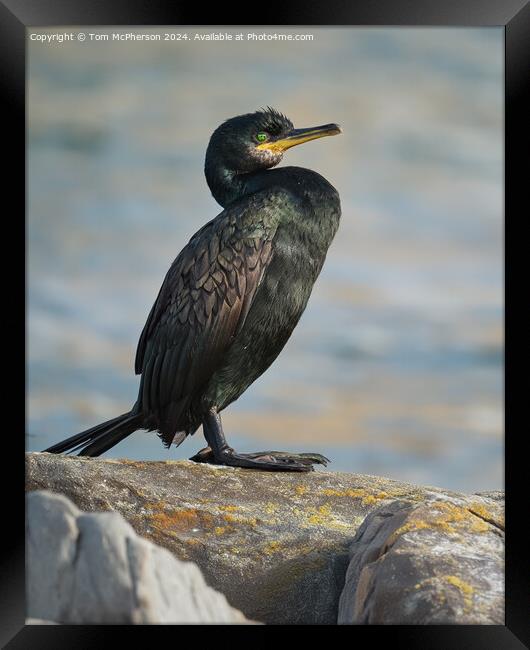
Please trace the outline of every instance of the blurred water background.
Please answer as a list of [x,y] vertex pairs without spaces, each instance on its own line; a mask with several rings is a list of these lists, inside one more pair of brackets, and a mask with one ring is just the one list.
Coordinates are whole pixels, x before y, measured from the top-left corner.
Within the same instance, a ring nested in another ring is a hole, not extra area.
[[[28,300],[27,448],[35,451],[127,410],[135,402],[139,380],[132,370],[137,339],[168,267],[192,234],[221,210],[210,195],[203,176],[203,159],[209,136],[222,120],[269,104],[286,113],[298,127],[339,122],[344,134],[290,150],[283,162],[320,171],[341,192],[343,221],[302,319],[279,359],[223,416],[228,439],[238,450],[280,449],[321,452],[332,458],[331,470],[378,474],[409,481],[471,491],[503,488],[503,28],[350,28],[281,28],[267,31],[315,34],[312,42],[116,42],[28,43]],[[188,458],[205,444],[200,431],[179,448],[166,451],[155,434],[141,431],[116,446],[105,456],[144,459]],[[245,32],[249,29],[173,29],[190,33]],[[164,34],[168,28],[146,28],[134,31]],[[117,29],[95,28],[87,31],[110,34]]]

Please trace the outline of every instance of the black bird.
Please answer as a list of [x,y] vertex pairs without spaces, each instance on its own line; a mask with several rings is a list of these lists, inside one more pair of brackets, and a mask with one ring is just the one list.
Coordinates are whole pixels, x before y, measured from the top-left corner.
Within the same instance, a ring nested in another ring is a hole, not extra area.
[[191,459],[196,461],[267,470],[309,471],[314,464],[328,461],[319,454],[292,454],[281,452],[236,453],[225,440],[219,413],[235,400],[269,367],[284,347],[303,312],[338,227],[341,212],[338,192],[327,180],[312,170],[296,167],[271,168],[279,164],[287,148],[318,138],[342,132],[336,123],[297,130],[286,116],[270,108],[225,120],[212,134],[206,153],[205,176],[213,197],[225,209],[195,234],[170,267],[139,339],[134,371],[142,376],[137,401],[129,412],[64,440],[44,451],[55,453],[81,450],[79,455],[98,456],[138,429],[156,430],[166,446],[180,443],[202,425],[208,446]]

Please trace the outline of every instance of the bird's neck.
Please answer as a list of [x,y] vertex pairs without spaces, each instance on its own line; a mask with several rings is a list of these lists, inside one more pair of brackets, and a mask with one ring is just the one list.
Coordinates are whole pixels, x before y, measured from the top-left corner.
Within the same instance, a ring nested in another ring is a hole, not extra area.
[[210,164],[206,160],[205,169],[205,174],[208,185],[214,198],[221,206],[225,207],[241,196],[243,191],[240,175],[233,171],[222,166]]
[[205,165],[205,174],[208,185],[216,201],[224,208],[236,201],[246,196],[266,187],[268,182],[268,174],[266,170],[250,173],[242,173],[229,169],[218,164],[210,163],[207,158]]

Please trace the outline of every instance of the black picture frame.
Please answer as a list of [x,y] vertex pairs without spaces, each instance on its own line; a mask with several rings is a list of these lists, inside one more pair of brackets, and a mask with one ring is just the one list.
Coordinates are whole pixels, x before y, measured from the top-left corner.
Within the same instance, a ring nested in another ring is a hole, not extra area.
[[[240,5],[212,4],[209,8],[188,6],[174,0],[0,0],[0,81],[3,90],[4,126],[4,211],[8,197],[14,199],[13,207],[4,213],[4,243],[7,238],[7,215],[15,233],[8,239],[25,248],[24,214],[25,196],[25,61],[26,27],[70,25],[262,25],[503,26],[505,31],[505,222],[505,244],[513,243],[512,222],[524,216],[519,208],[527,185],[528,163],[521,165],[527,147],[527,121],[523,106],[523,90],[530,66],[530,6],[527,0],[382,0],[303,2],[258,5],[259,13],[252,18]],[[8,392],[4,391],[4,408],[13,418],[9,425],[4,419],[3,460],[4,499],[13,505],[13,515],[5,515],[0,560],[0,643],[6,648],[89,648],[111,642],[125,643],[131,629],[136,643],[153,643],[152,635],[169,626],[25,626],[24,541],[24,487],[23,452],[24,406],[16,407],[15,396],[25,395],[24,373],[17,382],[14,367],[24,368],[22,363],[9,365],[12,381]],[[471,648],[506,650],[528,647],[530,636],[526,546],[523,472],[516,471],[516,458],[521,457],[526,425],[519,425],[511,406],[516,400],[514,394],[519,382],[510,381],[506,373],[506,422],[505,455],[506,513],[506,626],[358,626],[353,630],[346,626],[336,627],[346,634],[377,636],[390,632],[393,646],[428,649]],[[4,307],[10,338],[3,338],[4,350],[25,350],[25,326],[16,327],[13,317],[17,312],[9,304]],[[506,343],[507,368],[513,378],[523,371],[524,355],[509,336]],[[18,254],[21,282],[16,293],[21,300],[21,321],[24,317],[24,278],[23,257]],[[515,259],[505,273],[506,289],[511,286],[509,281],[524,272]],[[252,626],[231,627],[231,639],[257,632]],[[4,271],[4,290],[12,291],[15,273],[10,262],[9,272]],[[519,322],[508,307],[511,293],[506,291],[506,327]],[[268,626],[260,626],[259,635],[271,634]],[[15,478],[7,470],[12,464]],[[527,290],[520,299],[527,302]],[[13,145],[5,144],[9,136]]]

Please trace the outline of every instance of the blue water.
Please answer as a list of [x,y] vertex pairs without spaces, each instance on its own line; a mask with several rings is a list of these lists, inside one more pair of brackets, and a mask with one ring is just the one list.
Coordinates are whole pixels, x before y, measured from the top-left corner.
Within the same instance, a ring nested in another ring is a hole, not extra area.
[[[316,35],[313,42],[237,43],[97,43],[29,44],[28,224],[28,449],[37,450],[124,411],[135,401],[139,381],[133,371],[135,345],[168,266],[193,233],[220,211],[204,181],[202,167],[209,134],[225,118],[266,105],[277,106],[300,127],[337,121],[344,134],[290,150],[284,162],[318,170],[339,189],[343,209],[342,223],[307,308],[293,336],[275,364],[224,414],[225,428],[230,442],[241,450],[274,449],[315,450],[333,459],[329,469],[385,475],[398,479],[471,491],[503,487],[503,183],[503,36],[501,28],[455,29],[303,29]],[[106,454],[115,458],[187,458],[204,444],[200,432],[176,450],[166,451],[153,433],[138,432]]]

